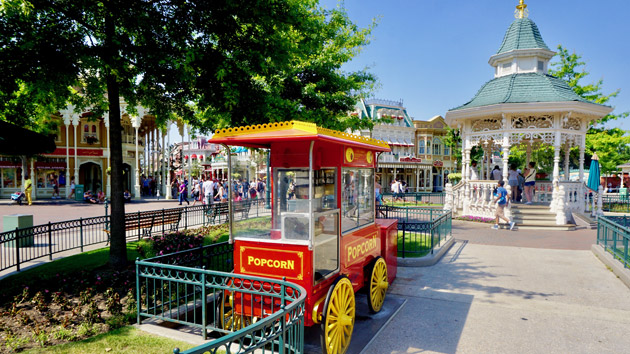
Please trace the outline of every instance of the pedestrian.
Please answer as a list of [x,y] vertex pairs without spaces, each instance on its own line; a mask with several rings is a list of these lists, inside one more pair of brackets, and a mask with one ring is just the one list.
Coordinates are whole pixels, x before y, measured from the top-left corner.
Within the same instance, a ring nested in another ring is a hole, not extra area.
[[469,169],[469,180],[474,181],[479,180],[478,170],[477,167],[477,162],[473,160]]
[[59,193],[59,186],[58,182],[57,177],[54,173],[52,176],[51,183],[53,188],[52,199],[61,199]]
[[224,198],[225,192],[222,182],[218,182],[218,186],[216,196],[215,194],[215,199],[217,199],[221,202],[225,202],[227,199],[228,198]]
[[184,179],[184,182],[180,184],[179,189],[179,205],[182,205],[182,201],[186,201],[188,205],[190,204],[187,198],[187,181],[188,180]]
[[193,205],[194,207],[199,200],[200,202],[201,188],[201,183],[203,182],[198,182],[197,180],[193,179],[193,190],[192,195],[193,201]]
[[525,197],[528,201],[524,203],[529,205],[533,203],[533,190],[535,186],[536,174],[535,163],[532,161],[530,161],[527,168],[524,171],[525,179],[524,183],[525,193]]
[[512,194],[511,199],[512,203],[517,201],[518,193],[518,174],[519,174],[516,169],[516,164],[511,164],[508,173],[508,183],[511,187],[511,192]]
[[70,194],[68,195],[68,199],[75,197],[75,187],[76,189],[75,181],[75,177],[73,176],[71,177],[70,186]]
[[492,175],[492,179],[497,181],[502,180],[502,172],[499,167],[500,166],[496,165],[495,166],[491,174]]
[[202,191],[205,199],[205,203],[208,205],[212,205],[213,203],[214,197],[213,199],[214,193],[214,183],[211,178],[207,178],[203,183],[202,187]]
[[517,199],[519,202],[523,202],[524,186],[524,181],[525,179],[520,169],[517,169],[518,174],[517,179],[518,177],[518,192]]
[[504,187],[505,180],[499,180],[497,183],[497,187],[495,197],[493,204],[496,204],[495,219],[495,225],[491,227],[495,230],[499,228],[499,220],[501,219],[507,222],[511,231],[516,223],[511,221],[505,217],[504,212],[505,208],[508,203],[507,191]]
[[31,176],[26,175],[25,177],[24,192],[26,196],[27,201],[29,206],[32,205],[32,194],[31,196],[32,190],[32,181],[30,177]]

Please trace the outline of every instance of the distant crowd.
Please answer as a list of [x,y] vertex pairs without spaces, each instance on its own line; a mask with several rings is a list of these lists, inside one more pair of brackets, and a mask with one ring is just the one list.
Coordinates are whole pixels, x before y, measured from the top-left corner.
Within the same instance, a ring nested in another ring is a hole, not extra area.
[[[215,202],[225,202],[228,198],[228,188],[232,188],[233,201],[241,201],[247,199],[256,199],[265,197],[265,182],[261,179],[248,181],[239,179],[233,181],[214,179],[209,176],[203,175],[198,179],[194,176],[191,182],[193,206],[198,202],[204,204],[211,204]],[[188,194],[188,179],[175,178],[171,184],[172,193],[173,197],[177,194],[180,206],[184,201],[189,205]]]

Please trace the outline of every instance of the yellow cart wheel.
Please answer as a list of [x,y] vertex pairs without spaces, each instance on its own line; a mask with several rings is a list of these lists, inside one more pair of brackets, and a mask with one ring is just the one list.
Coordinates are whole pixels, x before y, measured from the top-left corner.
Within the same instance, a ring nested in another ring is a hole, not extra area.
[[230,331],[237,331],[253,323],[250,316],[235,314],[234,307],[232,301],[232,296],[226,294],[222,294],[219,306],[219,317],[220,321],[219,326],[222,329]]
[[343,354],[347,352],[354,328],[355,314],[355,296],[352,284],[346,276],[341,276],[332,284],[328,292],[323,312],[321,340],[324,354]]
[[369,310],[374,313],[379,312],[382,308],[385,298],[385,296],[389,286],[387,272],[387,265],[382,257],[378,257],[372,266],[369,278],[368,301]]

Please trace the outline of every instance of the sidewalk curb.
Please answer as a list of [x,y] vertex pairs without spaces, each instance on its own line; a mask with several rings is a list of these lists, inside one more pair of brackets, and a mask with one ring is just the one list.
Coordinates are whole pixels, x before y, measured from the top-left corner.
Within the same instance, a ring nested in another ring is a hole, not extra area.
[[614,257],[601,246],[597,244],[593,244],[591,249],[595,256],[603,263],[629,288],[630,288],[630,269],[624,267],[622,263],[614,258]]
[[434,253],[420,258],[402,258],[398,257],[398,266],[403,267],[425,267],[432,266],[439,262],[443,256],[453,245],[455,240],[452,236],[449,236],[443,244],[443,245],[434,249]]

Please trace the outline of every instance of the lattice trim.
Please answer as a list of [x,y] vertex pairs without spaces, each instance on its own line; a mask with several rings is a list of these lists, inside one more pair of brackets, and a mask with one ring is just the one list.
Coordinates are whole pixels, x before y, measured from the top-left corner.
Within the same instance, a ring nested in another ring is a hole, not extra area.
[[320,127],[313,123],[298,121],[288,121],[284,122],[279,122],[230,128],[220,129],[215,132],[214,137],[227,137],[243,135],[255,133],[279,131],[283,130],[294,129],[300,130],[315,135],[325,135],[381,147],[389,148],[388,143],[384,141],[367,137],[361,136]]

